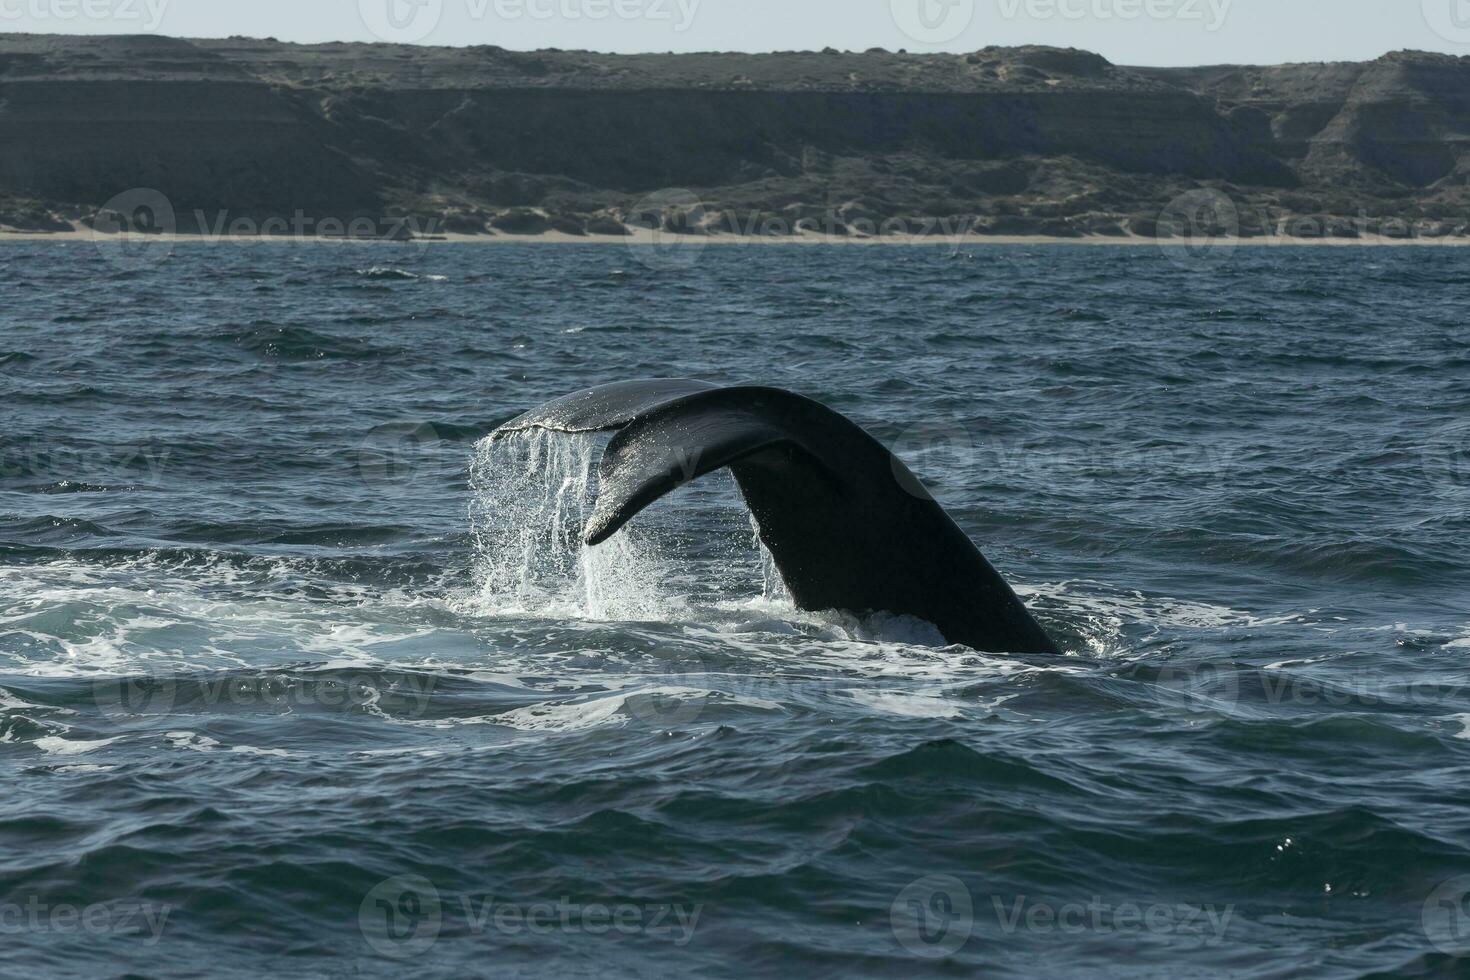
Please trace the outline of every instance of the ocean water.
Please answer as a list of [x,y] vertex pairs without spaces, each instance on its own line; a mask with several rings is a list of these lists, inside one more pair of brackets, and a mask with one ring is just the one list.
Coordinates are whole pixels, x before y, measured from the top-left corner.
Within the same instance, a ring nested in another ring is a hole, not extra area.
[[[1253,248],[1203,254],[1120,247],[715,247],[671,253],[622,247],[182,244],[137,254],[114,245],[9,243],[0,261],[0,973],[16,976],[700,976],[1292,977],[1463,976],[1470,968],[1470,556],[1470,251]],[[539,436],[486,445],[489,431],[546,399],[600,382],[666,376],[785,386],[827,402],[893,445],[1026,599],[1066,652],[1060,657],[1002,657],[942,646],[926,623],[793,610],[727,477],[686,487],[592,553],[575,543],[595,490],[596,439]]]

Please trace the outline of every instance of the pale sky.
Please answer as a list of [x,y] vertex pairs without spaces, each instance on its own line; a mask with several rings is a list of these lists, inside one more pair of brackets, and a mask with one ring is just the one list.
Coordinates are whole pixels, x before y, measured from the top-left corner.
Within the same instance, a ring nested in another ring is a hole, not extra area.
[[184,37],[270,36],[289,41],[388,40],[447,45],[494,44],[518,50],[552,47],[624,52],[669,51],[905,48],[911,51],[968,51],[991,45],[1035,43],[1089,48],[1120,64],[1175,65],[1369,59],[1394,49],[1411,48],[1470,55],[1470,0],[0,0],[0,30],[57,33],[159,33]]

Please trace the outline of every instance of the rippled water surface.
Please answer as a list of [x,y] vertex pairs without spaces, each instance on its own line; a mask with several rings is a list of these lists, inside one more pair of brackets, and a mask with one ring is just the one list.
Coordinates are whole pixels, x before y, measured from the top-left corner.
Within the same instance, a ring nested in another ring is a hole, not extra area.
[[[4,972],[17,975],[588,976],[1460,976],[1470,949],[1470,693],[1470,372],[1467,251],[1261,248],[1208,257],[1123,247],[721,247],[674,256],[601,246],[182,246],[142,263],[88,244],[7,244],[0,259],[0,911]],[[661,503],[601,550],[577,547],[600,446],[589,437],[481,443],[496,426],[548,398],[597,383],[661,375],[781,385],[828,402],[895,447],[1024,596],[1066,654],[1013,659],[940,646],[925,623],[793,611],[727,478],[704,481]]]

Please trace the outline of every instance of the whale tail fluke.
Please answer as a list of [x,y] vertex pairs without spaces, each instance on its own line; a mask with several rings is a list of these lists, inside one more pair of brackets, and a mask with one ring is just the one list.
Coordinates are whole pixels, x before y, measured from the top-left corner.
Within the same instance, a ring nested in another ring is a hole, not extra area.
[[1009,586],[904,464],[857,424],[815,401],[780,389],[761,387],[715,387],[699,382],[666,380],[624,383],[572,394],[505,425],[496,436],[537,427],[571,432],[616,431],[600,460],[600,494],[584,535],[589,546],[606,541],[639,512],[685,484],[716,470],[729,467],[795,604],[802,609],[909,615],[931,622],[948,641],[988,652],[1054,653],[1058,650]]

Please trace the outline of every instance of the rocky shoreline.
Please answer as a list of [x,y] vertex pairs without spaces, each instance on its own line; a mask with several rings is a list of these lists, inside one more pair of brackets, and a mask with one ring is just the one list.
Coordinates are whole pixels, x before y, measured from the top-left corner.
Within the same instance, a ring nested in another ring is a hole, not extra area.
[[208,237],[380,238],[443,237],[613,239],[662,234],[783,240],[1009,239],[1442,240],[1470,237],[1470,59],[1403,51],[1366,63],[1184,69],[1127,68],[1082,51],[1041,48],[987,49],[966,55],[865,52],[616,56],[579,52],[345,44],[293,45],[266,40],[0,35],[0,230],[35,235],[140,230]]

